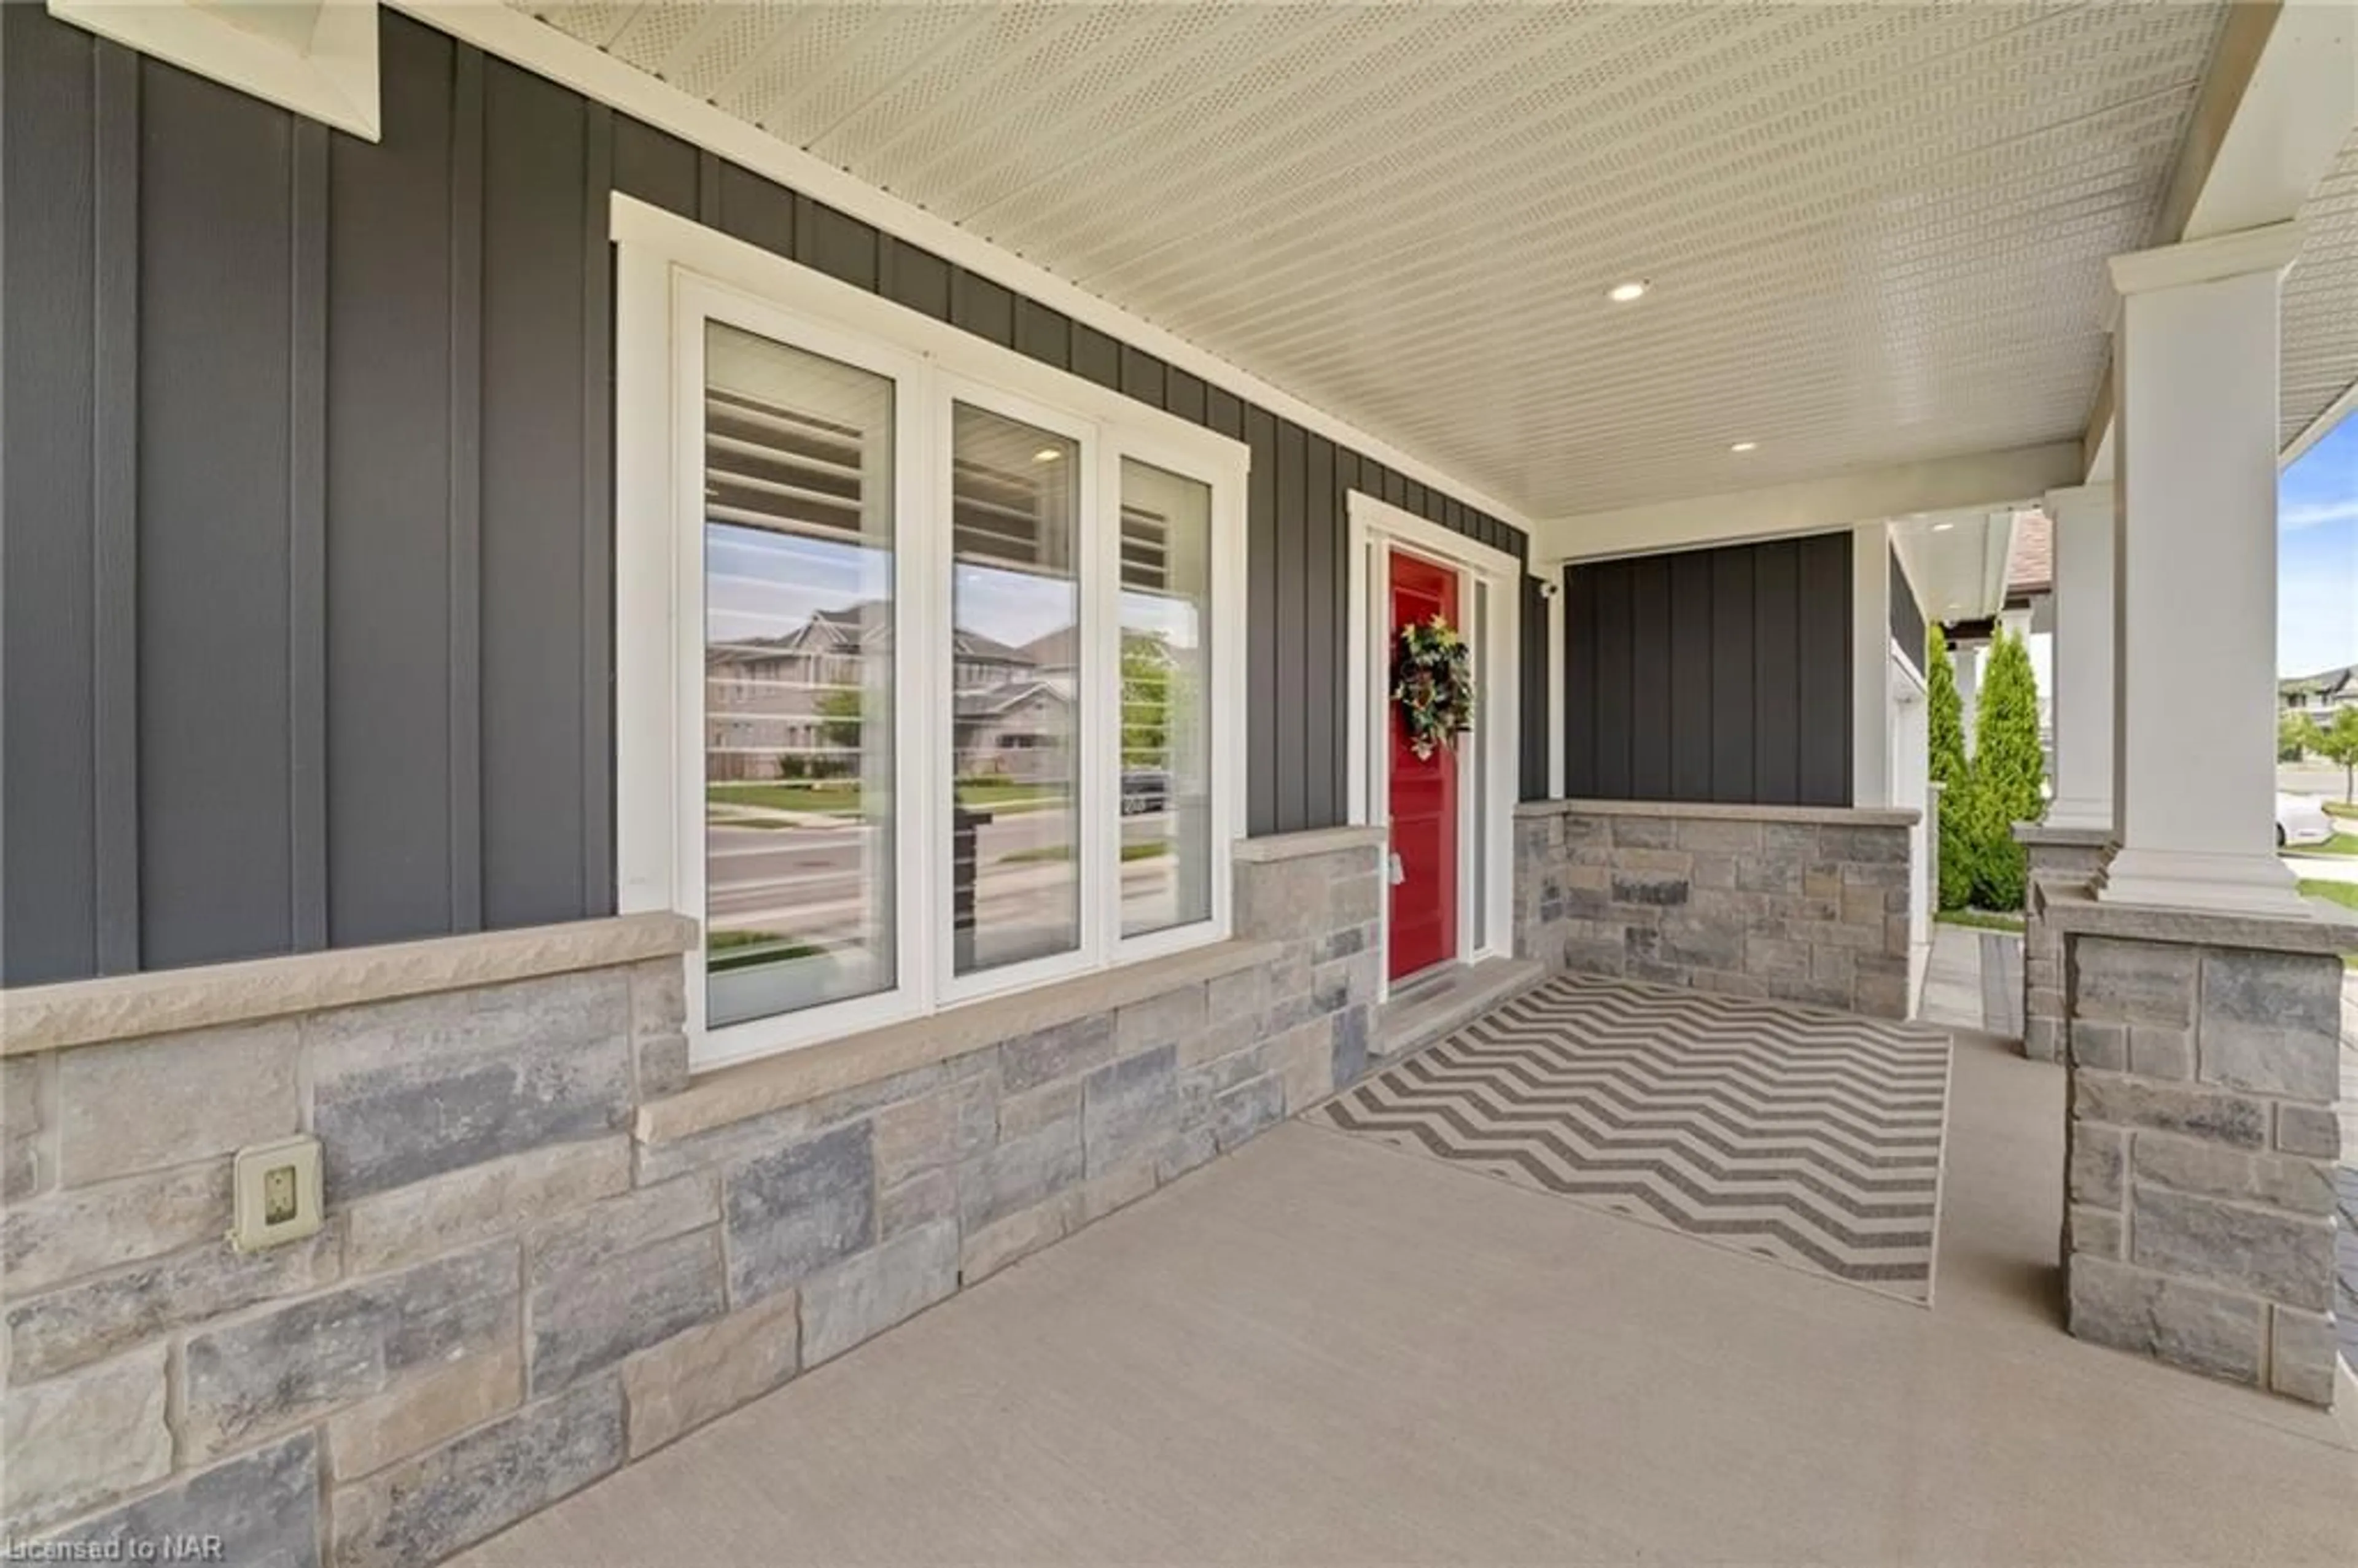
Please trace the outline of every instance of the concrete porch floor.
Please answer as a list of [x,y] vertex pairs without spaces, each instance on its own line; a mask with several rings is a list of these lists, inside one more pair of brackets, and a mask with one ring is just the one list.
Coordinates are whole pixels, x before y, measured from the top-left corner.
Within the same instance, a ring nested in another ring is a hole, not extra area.
[[1295,1122],[476,1549],[471,1566],[887,1562],[1088,1563],[1660,1562],[2350,1563],[2358,1561],[2358,1397],[2333,1417],[2071,1341],[2056,1325],[2063,1075],[1986,1036],[1960,1036],[1935,1309],[1929,1311]]

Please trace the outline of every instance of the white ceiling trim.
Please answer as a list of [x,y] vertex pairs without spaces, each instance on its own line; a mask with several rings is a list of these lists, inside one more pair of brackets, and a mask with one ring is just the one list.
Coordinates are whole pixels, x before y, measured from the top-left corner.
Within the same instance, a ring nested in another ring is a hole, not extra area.
[[2300,458],[2344,418],[2358,411],[2358,382],[2353,382],[2331,402],[2283,449],[2279,459],[2280,469],[2290,465]]
[[1920,513],[2015,506],[2081,480],[2082,456],[2078,440],[1944,458],[1729,493],[1665,502],[1535,523],[1531,535],[1534,560],[1554,561],[1586,559],[1829,531]]
[[1440,488],[1529,533],[1531,525],[1519,509],[1026,260],[557,29],[507,6],[453,0],[386,0],[391,7],[484,50],[589,95],[945,257],[1390,466],[1418,481]]

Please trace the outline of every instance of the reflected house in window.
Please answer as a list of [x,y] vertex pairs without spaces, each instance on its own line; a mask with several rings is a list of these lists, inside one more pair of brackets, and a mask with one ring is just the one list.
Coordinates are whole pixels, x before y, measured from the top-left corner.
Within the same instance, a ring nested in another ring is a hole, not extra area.
[[708,776],[722,781],[817,780],[855,776],[858,772],[863,658],[891,651],[890,606],[877,602],[819,611],[788,633],[708,643],[706,650]]

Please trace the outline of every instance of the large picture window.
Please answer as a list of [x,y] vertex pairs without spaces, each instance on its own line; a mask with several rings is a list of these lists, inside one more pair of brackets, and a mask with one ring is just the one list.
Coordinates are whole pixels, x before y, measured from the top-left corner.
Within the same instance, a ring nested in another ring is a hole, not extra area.
[[707,1065],[825,1039],[1227,935],[1228,843],[1238,829],[1235,631],[1246,455],[1242,446],[668,216],[617,205],[617,582],[618,877],[623,908],[676,908],[701,924],[687,1009],[695,1059]]

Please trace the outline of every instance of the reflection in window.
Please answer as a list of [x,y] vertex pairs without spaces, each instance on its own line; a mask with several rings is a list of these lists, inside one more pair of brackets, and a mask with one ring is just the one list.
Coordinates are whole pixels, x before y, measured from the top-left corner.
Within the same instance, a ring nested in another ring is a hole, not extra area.
[[893,495],[892,440],[893,387],[889,379],[716,323],[708,325],[705,406],[706,846],[707,1019],[715,1027],[890,989],[894,982],[892,772]]
[[1210,582],[1211,490],[1205,484],[1125,458],[1122,464],[1120,507],[1120,693],[1121,799],[1120,900],[1123,935],[1133,936],[1209,919],[1211,912],[1210,749],[1206,719]]
[[949,665],[953,684],[954,768],[952,897],[955,972],[961,975],[1072,950],[1079,946],[1077,694],[1079,602],[1076,555],[1080,449],[1073,440],[965,404],[957,404],[953,421],[953,624]]

